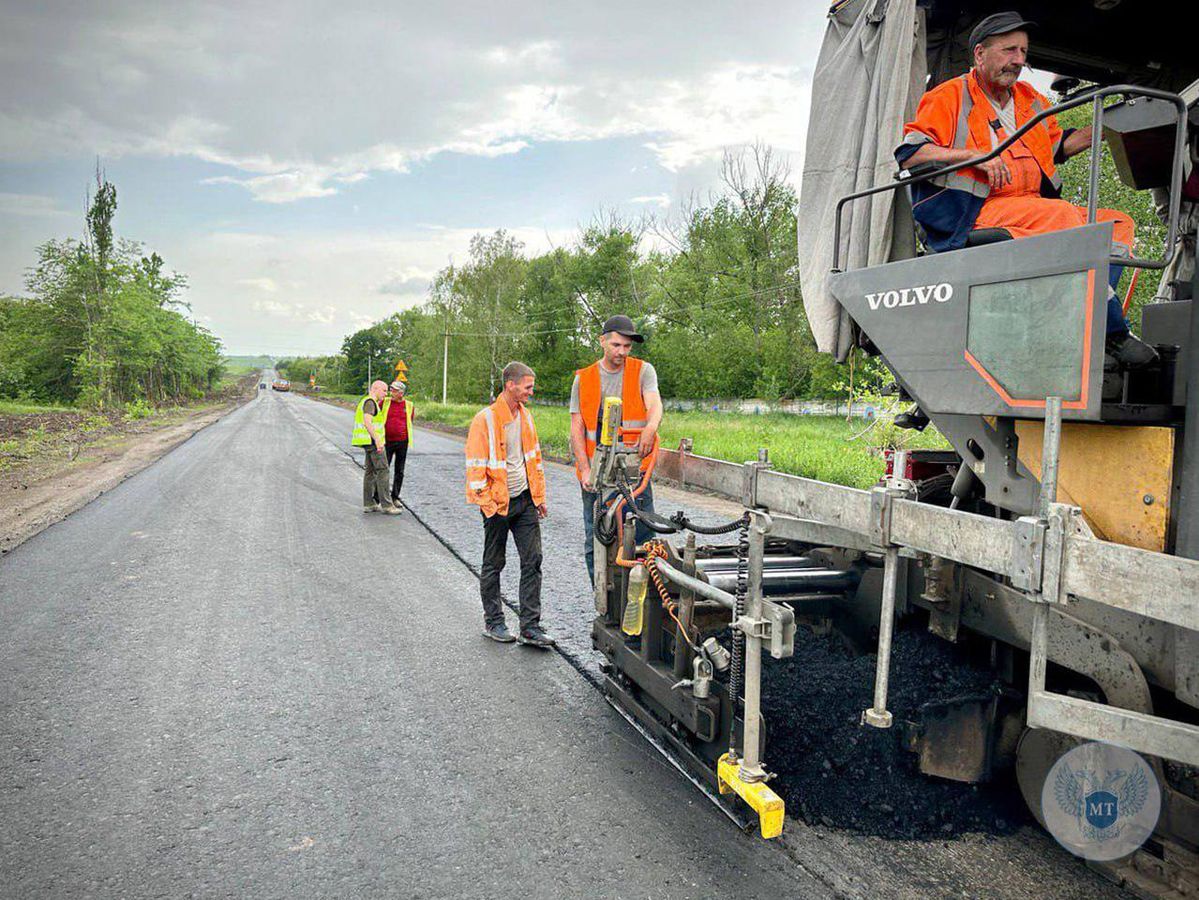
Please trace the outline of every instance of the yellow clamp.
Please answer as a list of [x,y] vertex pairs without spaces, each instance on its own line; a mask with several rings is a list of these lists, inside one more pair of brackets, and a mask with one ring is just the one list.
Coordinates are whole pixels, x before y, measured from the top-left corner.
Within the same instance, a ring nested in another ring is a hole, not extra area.
[[758,813],[761,834],[763,838],[770,839],[778,836],[782,833],[785,813],[785,802],[764,782],[745,782],[740,776],[739,764],[730,761],[728,753],[719,758],[717,766],[718,784],[720,795],[735,793]]
[[615,436],[612,421],[622,404],[622,399],[618,397],[607,397],[604,402],[601,434],[599,443],[605,446],[613,446]]

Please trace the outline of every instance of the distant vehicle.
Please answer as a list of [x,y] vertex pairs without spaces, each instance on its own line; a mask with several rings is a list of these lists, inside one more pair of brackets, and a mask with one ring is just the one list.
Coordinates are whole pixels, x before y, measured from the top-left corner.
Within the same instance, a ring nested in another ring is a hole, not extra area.
[[260,382],[258,386],[259,391],[260,390],[265,390],[267,386],[265,382]]
[[272,387],[273,390],[286,392],[290,390],[290,381],[281,379],[273,382]]

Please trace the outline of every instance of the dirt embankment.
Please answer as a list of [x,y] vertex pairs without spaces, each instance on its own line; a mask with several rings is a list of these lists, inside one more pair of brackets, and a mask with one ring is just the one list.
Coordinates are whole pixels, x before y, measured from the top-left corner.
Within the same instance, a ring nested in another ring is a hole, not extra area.
[[27,414],[0,414],[0,555],[7,552],[151,464],[200,430],[216,421],[254,396],[259,376],[255,374],[243,378],[200,406],[156,412],[144,419],[127,420],[123,413],[72,410]]

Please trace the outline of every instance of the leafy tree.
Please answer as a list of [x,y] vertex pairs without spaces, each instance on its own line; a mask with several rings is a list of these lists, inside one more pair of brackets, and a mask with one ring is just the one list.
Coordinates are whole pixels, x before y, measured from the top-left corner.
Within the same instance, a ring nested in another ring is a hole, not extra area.
[[145,254],[140,244],[116,237],[112,223],[117,209],[117,190],[98,169],[95,193],[88,204],[85,239],[54,239],[40,245],[36,262],[26,273],[26,296],[0,299],[0,395],[102,406],[141,400],[156,404],[196,398],[215,387],[222,373],[219,341],[210,332],[185,318],[180,309],[187,309],[178,296],[187,283],[182,276],[168,271],[158,254]]

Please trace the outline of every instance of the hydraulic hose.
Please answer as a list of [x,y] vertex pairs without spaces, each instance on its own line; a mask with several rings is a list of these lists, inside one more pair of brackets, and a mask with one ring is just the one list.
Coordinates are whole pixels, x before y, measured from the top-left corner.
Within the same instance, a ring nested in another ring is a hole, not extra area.
[[[622,497],[617,506],[615,514],[618,538],[623,538],[623,517],[622,512],[626,502],[635,509],[635,498],[641,495],[648,486],[657,462],[659,446],[659,440],[656,434],[650,454],[646,458],[645,468],[641,472],[637,486],[631,493],[631,498]],[[636,429],[636,433],[640,434],[640,429]],[[674,533],[658,531],[656,533]],[[622,429],[622,441],[624,433]]]

